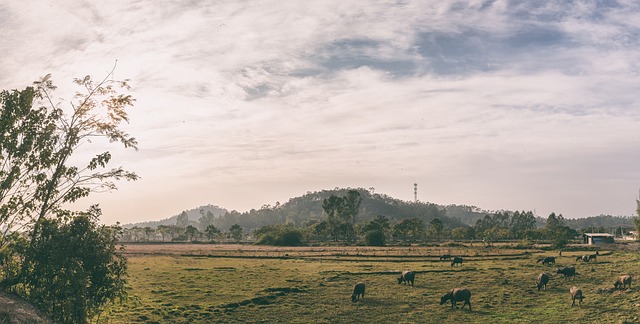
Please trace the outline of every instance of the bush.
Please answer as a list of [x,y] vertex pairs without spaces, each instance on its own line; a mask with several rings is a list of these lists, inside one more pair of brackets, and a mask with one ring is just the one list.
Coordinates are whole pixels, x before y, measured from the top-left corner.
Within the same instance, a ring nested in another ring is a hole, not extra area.
[[124,277],[127,269],[126,258],[116,251],[116,243],[120,227],[99,226],[90,216],[77,216],[67,222],[60,220],[41,220],[39,235],[33,238],[24,256],[24,263],[16,285],[13,288],[29,301],[52,317],[58,323],[85,323],[100,312],[102,307],[109,303],[126,297],[125,285],[126,281]]
[[365,235],[365,239],[366,245],[371,246],[384,246],[386,243],[386,238],[383,230],[372,230],[368,231]]
[[299,246],[303,245],[303,237],[302,233],[298,230],[290,226],[279,226],[276,225],[272,226],[265,226],[260,229],[255,231],[254,233],[258,238],[256,244],[260,245],[283,246]]

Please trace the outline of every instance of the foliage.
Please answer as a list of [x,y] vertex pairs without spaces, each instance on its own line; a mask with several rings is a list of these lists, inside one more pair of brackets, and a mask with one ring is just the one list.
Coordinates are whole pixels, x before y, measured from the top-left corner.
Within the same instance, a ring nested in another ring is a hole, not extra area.
[[186,212],[184,211],[177,217],[176,222],[176,224],[175,225],[179,227],[186,228],[189,223],[189,218]]
[[376,229],[374,230],[370,230],[366,232],[365,237],[365,241],[366,245],[371,246],[384,246],[386,243],[386,237],[384,231],[380,229]]
[[637,216],[633,218],[633,222],[635,226],[636,234],[637,236],[638,234],[638,240],[640,240],[640,199],[638,199],[636,200],[637,204],[637,208],[636,212]]
[[242,239],[243,235],[243,229],[240,225],[236,224],[233,224],[229,230],[229,232],[230,236],[237,241],[239,241]]
[[390,225],[389,220],[386,216],[378,215],[375,219],[371,221],[362,228],[362,231],[366,233],[367,232],[376,230],[380,230],[384,231],[390,229]]
[[601,227],[608,228],[614,227],[633,228],[633,217],[616,216],[608,215],[600,215],[596,216],[592,216],[583,218],[568,219],[564,218],[564,224],[574,229],[584,229],[597,227]]
[[289,225],[273,225],[271,226],[266,226],[254,231],[254,235],[258,238],[256,244],[260,245],[283,246],[299,246],[303,245],[303,234],[297,229]]
[[341,197],[334,195],[329,196],[328,198],[323,200],[322,207],[328,217],[329,228],[335,241],[341,238],[346,241],[351,242],[355,241],[355,230],[356,218],[359,212],[362,200],[360,193],[356,190],[349,190],[346,195]]
[[463,227],[457,227],[451,230],[451,234],[454,239],[463,240],[470,240],[476,237],[475,229],[473,227],[465,226]]
[[443,224],[441,220],[437,218],[434,218],[430,223],[428,229],[429,232],[436,236],[436,239],[439,241],[444,229],[444,228]]
[[512,212],[502,211],[492,214],[486,214],[483,219],[478,219],[474,227],[476,233],[476,237],[487,241],[491,241],[507,239],[526,239],[532,236],[532,231],[536,229],[536,219],[532,211]]
[[199,226],[198,226],[201,230],[205,230],[209,225],[213,225],[213,224],[215,220],[215,215],[210,211],[205,211],[204,209],[200,209],[200,212],[201,216],[198,223]]
[[192,241],[198,234],[200,234],[197,228],[191,225],[187,225],[185,229],[185,234],[188,241]]
[[364,224],[380,215],[386,216],[392,223],[405,218],[421,218],[425,224],[435,217],[442,220],[445,227],[456,227],[464,225],[460,221],[447,217],[444,208],[434,204],[421,202],[417,203],[399,200],[382,194],[373,194],[366,189],[338,188],[333,190],[324,190],[316,192],[308,192],[303,196],[292,198],[287,202],[282,204],[277,203],[273,206],[266,205],[257,210],[253,209],[247,212],[229,211],[214,219],[214,225],[224,231],[234,224],[238,224],[244,228],[250,230],[258,229],[264,226],[278,224],[291,224],[297,226],[323,221],[328,221],[328,215],[323,208],[323,202],[331,196],[344,197],[348,195],[349,191],[357,191],[362,199],[355,219],[356,223]]
[[72,165],[70,161],[75,150],[82,145],[98,138],[103,138],[136,149],[137,141],[121,130],[120,125],[128,120],[126,108],[132,106],[134,100],[131,96],[117,93],[116,87],[128,89],[127,82],[113,81],[109,76],[96,84],[89,76],[73,80],[82,90],[74,95],[68,110],[53,102],[52,96],[55,89],[49,74],[22,91],[3,91],[0,97],[2,108],[0,123],[0,152],[3,162],[0,168],[0,229],[0,246],[9,232],[31,227],[37,236],[38,221],[49,215],[63,215],[67,213],[62,207],[94,192],[116,189],[112,179],[136,180],[138,176],[121,168],[104,170],[111,159],[111,154],[107,151],[96,155],[81,166]]
[[400,239],[405,240],[416,240],[421,237],[424,232],[424,225],[422,220],[417,218],[410,218],[408,219],[404,219],[395,224],[392,229],[393,236]]
[[41,230],[37,237],[32,238],[31,248],[26,249],[24,271],[20,276],[19,283],[14,289],[21,293],[25,298],[52,316],[53,319],[62,323],[84,323],[100,312],[105,305],[116,300],[121,300],[127,295],[125,290],[127,262],[116,246],[117,236],[120,230],[118,226],[109,227],[97,225],[94,215],[75,216],[68,221],[61,219],[41,219]]
[[107,303],[125,295],[123,277],[126,270],[126,260],[114,250],[119,227],[97,226],[100,209],[95,205],[87,212],[67,211],[66,206],[92,193],[116,189],[114,180],[137,180],[138,176],[121,168],[106,168],[112,157],[108,150],[86,159],[75,153],[79,147],[98,141],[118,142],[126,148],[138,149],[136,140],[121,130],[121,124],[128,122],[127,108],[133,105],[134,99],[129,95],[118,93],[122,89],[129,90],[126,81],[112,80],[113,69],[103,80],[96,82],[89,76],[73,80],[80,89],[70,101],[68,106],[54,102],[53,95],[56,89],[49,74],[24,90],[2,91],[0,95],[0,156],[3,162],[0,166],[0,256],[3,260],[2,286],[13,290],[45,310],[60,322],[84,322]]
[[213,225],[211,224],[207,226],[205,230],[205,234],[209,240],[210,241],[214,241],[212,240],[222,232],[217,228]]
[[555,213],[551,213],[548,218],[545,227],[546,237],[552,239],[552,245],[556,248],[561,248],[567,245],[572,238],[576,237],[578,233],[574,230],[564,224],[564,219],[562,214],[556,215]]

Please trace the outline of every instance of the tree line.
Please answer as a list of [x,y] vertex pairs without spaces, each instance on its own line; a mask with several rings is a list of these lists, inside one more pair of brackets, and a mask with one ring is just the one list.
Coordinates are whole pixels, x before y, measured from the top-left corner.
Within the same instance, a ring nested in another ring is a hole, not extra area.
[[[473,226],[453,222],[443,223],[445,212],[441,210],[434,214],[429,204],[403,202],[408,206],[415,203],[413,210],[423,211],[432,211],[421,217],[415,214],[403,215],[378,215],[374,218],[365,218],[362,214],[363,193],[369,192],[362,189],[348,189],[341,191],[335,191],[321,200],[322,212],[319,219],[315,219],[302,224],[284,223],[284,218],[279,219],[281,223],[265,225],[258,228],[245,228],[236,223],[223,231],[215,225],[218,218],[211,212],[202,210],[198,222],[189,220],[187,213],[183,212],[177,217],[175,225],[161,225],[156,228],[146,227],[136,227],[125,229],[122,239],[128,241],[145,242],[166,242],[175,241],[224,243],[229,242],[251,242],[259,244],[280,245],[324,244],[362,244],[380,246],[389,243],[412,243],[429,241],[454,240],[479,241],[489,245],[496,241],[513,240],[539,240],[548,241],[559,247],[578,237],[579,232],[567,225],[566,220],[561,214],[552,213],[542,224],[532,211],[500,211],[488,214],[477,220]],[[273,209],[264,206],[263,210],[273,213]],[[397,213],[397,208],[388,210]]]

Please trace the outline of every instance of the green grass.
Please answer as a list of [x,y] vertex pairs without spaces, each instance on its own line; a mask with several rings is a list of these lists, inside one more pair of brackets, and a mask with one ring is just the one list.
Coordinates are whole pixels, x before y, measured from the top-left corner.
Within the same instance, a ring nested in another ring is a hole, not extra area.
[[[129,293],[132,298],[123,305],[113,307],[101,315],[100,322],[119,323],[216,323],[276,322],[293,323],[441,323],[447,321],[459,321],[477,323],[524,323],[528,322],[551,323],[576,322],[584,320],[613,323],[640,323],[640,289],[636,287],[622,291],[598,293],[598,289],[613,287],[613,283],[620,274],[632,274],[640,282],[636,269],[640,264],[640,254],[618,251],[610,255],[601,255],[595,263],[576,262],[574,257],[582,252],[563,253],[556,266],[575,265],[579,275],[572,281],[553,275],[546,291],[537,291],[534,280],[541,271],[553,273],[555,268],[535,263],[537,257],[554,254],[522,250],[488,250],[478,246],[456,251],[467,256],[463,265],[453,268],[445,261],[439,261],[437,257],[449,249],[407,247],[403,249],[385,249],[346,248],[340,253],[326,253],[319,256],[317,252],[291,251],[286,258],[281,258],[284,252],[262,251],[233,253],[189,256],[189,250],[179,254],[129,256]],[[454,287],[468,287],[472,293],[472,310],[452,310],[449,304],[439,305],[440,295]],[[397,285],[398,272],[406,269],[417,271],[415,287]],[[586,297],[581,308],[571,307],[569,288],[573,285],[581,287]],[[365,299],[355,303],[350,302],[351,289],[357,281],[365,282],[367,287]],[[407,255],[422,256],[402,258],[403,250]]]

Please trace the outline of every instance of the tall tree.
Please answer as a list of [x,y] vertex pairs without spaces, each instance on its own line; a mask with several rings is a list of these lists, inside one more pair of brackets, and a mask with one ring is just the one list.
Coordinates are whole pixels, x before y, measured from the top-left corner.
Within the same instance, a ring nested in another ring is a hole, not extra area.
[[343,205],[343,198],[332,194],[327,198],[323,200],[322,206],[325,213],[327,214],[330,231],[333,239],[337,241],[340,236],[340,226],[342,222],[340,215],[341,210]]
[[545,232],[548,238],[551,240],[554,247],[561,248],[565,246],[569,241],[577,235],[577,232],[564,224],[564,219],[562,214],[556,215],[553,211],[546,220],[545,227]]
[[203,209],[200,210],[201,216],[199,220],[199,225],[200,229],[205,230],[208,226],[213,224],[215,220],[215,215],[210,211],[206,211],[205,213]]
[[640,240],[640,196],[637,200],[636,198],[637,206],[636,214],[637,216],[633,218],[633,220],[635,227],[637,240]]
[[429,229],[436,237],[439,242],[441,236],[444,229],[444,228],[443,224],[441,220],[437,218],[435,218],[430,222],[429,227]]
[[406,240],[409,238],[413,240],[417,239],[424,231],[424,225],[422,220],[417,218],[411,218],[407,219],[404,219],[394,225],[392,230],[394,235],[399,238]]
[[344,206],[342,212],[342,216],[346,222],[350,222],[355,225],[357,222],[357,217],[362,202],[362,198],[359,192],[354,189],[350,189],[347,193],[343,198]]
[[213,225],[211,224],[212,225],[208,225],[205,230],[205,234],[209,240],[209,241],[213,241],[214,238],[221,233],[220,230]]
[[229,230],[230,235],[234,240],[239,241],[242,239],[243,234],[243,230],[241,226],[237,224],[235,224],[231,226]]
[[536,227],[536,222],[535,217],[532,211],[524,212],[526,211],[519,212],[517,211],[511,216],[510,229],[514,238],[523,239],[531,236],[533,231]]
[[[55,87],[49,74],[24,90],[2,91],[0,95],[0,157],[2,161],[0,165],[0,248],[5,246],[8,238],[16,238],[11,233],[28,232],[27,243],[23,249],[13,251],[22,264],[17,275],[11,278],[2,277],[2,284],[11,287],[19,283],[23,297],[29,299],[40,298],[41,302],[51,305],[73,291],[87,289],[84,279],[72,282],[72,276],[64,271],[73,271],[79,276],[103,276],[118,275],[116,271],[126,271],[105,264],[115,257],[111,244],[114,236],[105,237],[99,228],[93,223],[100,215],[98,206],[93,207],[87,212],[70,211],[65,207],[91,193],[116,189],[114,180],[137,180],[138,176],[121,168],[106,168],[112,157],[108,150],[85,159],[83,155],[74,154],[80,146],[91,147],[91,143],[103,140],[121,143],[126,148],[138,149],[136,140],[120,129],[128,120],[127,108],[133,105],[134,99],[129,95],[118,93],[123,89],[128,90],[127,82],[112,80],[113,70],[98,83],[88,76],[74,81],[80,89],[67,105],[54,101]],[[43,257],[65,252],[64,244],[46,244],[52,239],[63,241],[70,235],[69,242],[95,238],[91,243],[95,253],[108,256],[104,258],[88,259],[94,263],[84,262],[77,258],[63,259],[78,263],[71,267],[50,267],[49,259]],[[50,269],[49,278],[68,278],[67,285],[59,286],[45,285],[32,281],[36,269]],[[73,322],[84,322],[91,314],[91,308],[73,308],[68,303],[55,308],[66,314],[73,312]],[[96,291],[110,289],[108,285],[117,284],[116,290],[125,288],[119,283],[93,280]],[[113,299],[102,295],[96,302],[101,305]],[[93,215],[91,221],[87,220],[87,213]],[[49,231],[46,235],[42,233],[44,227]]]
[[199,233],[198,229],[195,227],[191,225],[187,225],[185,229],[185,234],[188,241],[193,241],[194,237],[196,237]]
[[361,204],[362,198],[357,190],[348,190],[346,195],[342,197],[337,196],[332,194],[331,196],[323,200],[322,208],[328,216],[328,220],[334,240],[336,240],[340,237],[344,238],[345,241],[355,241],[355,225]]
[[169,225],[158,225],[156,229],[156,232],[160,234],[161,234],[163,243],[165,240],[165,235],[172,233]]
[[183,211],[176,219],[176,226],[183,228],[186,228],[189,223],[189,220],[188,215],[186,211]]

